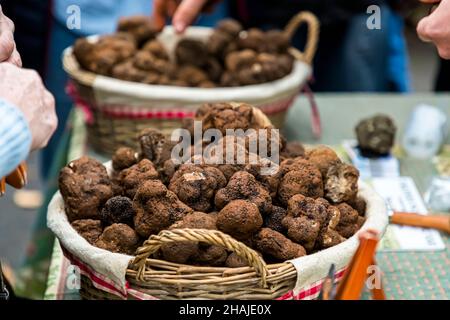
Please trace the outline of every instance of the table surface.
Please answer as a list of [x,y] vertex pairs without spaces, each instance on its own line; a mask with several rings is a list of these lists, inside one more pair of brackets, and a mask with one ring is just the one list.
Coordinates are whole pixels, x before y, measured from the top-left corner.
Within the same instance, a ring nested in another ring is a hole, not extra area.
[[[323,131],[322,137],[317,140],[313,138],[310,122],[310,110],[307,98],[299,97],[289,111],[283,131],[288,140],[298,140],[310,144],[321,144],[338,145],[342,140],[354,137],[353,129],[360,119],[379,113],[387,114],[395,119],[398,129],[397,139],[400,139],[410,113],[416,105],[424,103],[436,106],[443,110],[450,117],[450,95],[446,94],[438,95],[428,94],[395,95],[363,94],[317,94],[316,99],[321,115]],[[383,282],[386,293],[387,299],[450,299],[450,261],[449,256],[450,240],[448,235],[441,234],[446,245],[446,250],[431,252],[377,252],[377,261],[383,272]],[[46,299],[79,299],[76,290],[67,289],[65,274],[68,267],[68,261],[63,258],[58,242],[55,241],[47,285]],[[437,173],[431,161],[401,158],[401,175],[411,176],[415,181],[421,193],[425,191],[431,177]],[[87,151],[84,147],[85,135],[79,113],[75,113],[72,137],[69,149],[68,159],[74,159]]]

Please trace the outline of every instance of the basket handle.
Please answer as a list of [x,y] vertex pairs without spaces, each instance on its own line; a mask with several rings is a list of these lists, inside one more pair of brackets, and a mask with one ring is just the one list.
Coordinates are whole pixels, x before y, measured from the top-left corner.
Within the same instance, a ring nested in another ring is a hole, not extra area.
[[298,29],[303,23],[307,23],[308,29],[307,40],[304,52],[292,47],[288,51],[298,60],[304,61],[311,65],[317,49],[320,27],[320,23],[317,17],[312,13],[308,11],[302,11],[291,18],[291,19],[285,27],[284,32],[291,40]]
[[137,267],[137,274],[136,278],[144,282],[144,276],[146,264],[146,259],[152,254],[158,251],[161,247],[163,243],[177,242],[182,241],[192,241],[201,242],[213,245],[218,245],[236,253],[239,256],[244,259],[255,269],[256,273],[260,276],[263,287],[267,287],[267,276],[269,273],[265,262],[256,251],[252,249],[228,235],[217,230],[201,229],[176,229],[172,230],[163,230],[157,235],[152,235],[146,240],[142,246],[137,249],[136,256],[129,267]]

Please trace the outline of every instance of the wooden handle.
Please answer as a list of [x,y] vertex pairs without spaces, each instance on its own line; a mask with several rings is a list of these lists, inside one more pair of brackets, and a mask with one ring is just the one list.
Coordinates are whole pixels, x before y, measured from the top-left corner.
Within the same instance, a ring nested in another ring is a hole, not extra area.
[[421,215],[412,213],[400,212],[394,212],[389,221],[394,224],[420,227],[437,229],[445,232],[450,234],[450,216],[446,216],[442,215],[436,216]]
[[290,48],[289,51],[296,59],[304,61],[311,65],[315,54],[317,49],[318,42],[320,29],[320,25],[319,21],[316,16],[312,13],[307,11],[303,11],[294,16],[288,23],[285,28],[284,31],[290,40],[300,26],[305,23],[308,27],[307,43],[303,52],[293,47]]
[[175,229],[173,230],[163,230],[157,235],[152,235],[144,243],[141,247],[137,249],[135,258],[130,264],[130,268],[137,268],[137,273],[136,278],[144,282],[144,276],[146,264],[146,259],[152,254],[159,250],[163,243],[186,241],[190,241],[201,242],[214,245],[218,245],[236,253],[236,254],[244,259],[254,268],[256,272],[261,278],[262,287],[267,287],[267,281],[266,279],[269,274],[266,264],[258,253],[244,244],[236,240],[230,236],[217,230],[197,229]]

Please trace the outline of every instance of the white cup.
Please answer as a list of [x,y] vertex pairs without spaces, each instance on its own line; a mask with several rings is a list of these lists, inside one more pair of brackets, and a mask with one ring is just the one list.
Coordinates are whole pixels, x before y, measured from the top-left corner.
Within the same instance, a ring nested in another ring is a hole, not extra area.
[[437,154],[446,138],[448,131],[447,118],[446,114],[437,108],[429,105],[422,104],[416,107],[410,115],[402,141],[403,147],[405,149],[409,156],[416,158],[430,158]]

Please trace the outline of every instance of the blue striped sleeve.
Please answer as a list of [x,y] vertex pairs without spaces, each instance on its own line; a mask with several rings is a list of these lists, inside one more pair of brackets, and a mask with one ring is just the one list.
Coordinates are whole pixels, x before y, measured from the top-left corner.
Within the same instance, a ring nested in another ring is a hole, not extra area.
[[22,112],[17,108],[4,100],[0,99],[0,178],[3,177],[13,171],[20,163],[26,159],[30,150],[32,140],[32,136],[26,120]]

